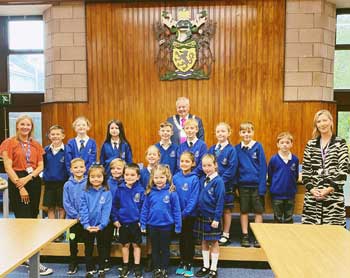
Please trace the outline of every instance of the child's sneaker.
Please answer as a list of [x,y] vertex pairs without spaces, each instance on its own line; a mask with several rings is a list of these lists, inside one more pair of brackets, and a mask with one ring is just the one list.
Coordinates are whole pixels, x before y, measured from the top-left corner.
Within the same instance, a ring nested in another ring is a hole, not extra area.
[[184,275],[185,271],[186,271],[184,262],[182,261],[180,261],[180,263],[177,269],[176,270],[176,275]]
[[187,264],[185,268],[184,277],[193,277],[194,275],[194,270],[191,264]]
[[152,278],[161,278],[162,276],[162,270],[160,269],[154,269],[153,272]]
[[53,270],[52,269],[47,267],[40,263],[39,266],[39,271],[41,276],[45,276],[49,275],[53,273]]
[[128,264],[123,264],[122,269],[119,276],[121,278],[126,278],[128,275],[130,271],[129,268]]
[[244,247],[250,247],[250,243],[248,234],[243,234],[242,237],[241,242],[241,246]]
[[168,274],[166,269],[162,269],[161,272],[161,276],[159,277],[164,278],[168,278]]
[[72,275],[76,273],[77,273],[78,269],[78,265],[76,263],[73,263],[69,264],[69,265],[67,273],[68,275]]
[[134,269],[134,277],[137,278],[141,278],[143,277],[142,272],[141,266],[135,266]]

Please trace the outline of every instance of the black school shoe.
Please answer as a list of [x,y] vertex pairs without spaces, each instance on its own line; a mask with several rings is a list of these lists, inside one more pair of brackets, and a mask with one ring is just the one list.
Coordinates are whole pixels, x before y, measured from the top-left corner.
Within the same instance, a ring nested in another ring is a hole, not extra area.
[[210,269],[208,268],[202,267],[201,269],[196,272],[195,276],[198,277],[203,277],[207,275],[208,273],[209,275]]
[[244,247],[250,247],[251,245],[250,246],[249,235],[247,234],[243,234],[241,240],[241,246]]
[[218,271],[210,270],[208,277],[209,278],[217,278],[218,277],[217,272]]
[[69,264],[69,265],[67,273],[68,275],[72,275],[76,273],[77,273],[78,269],[78,265],[76,263],[73,263]]

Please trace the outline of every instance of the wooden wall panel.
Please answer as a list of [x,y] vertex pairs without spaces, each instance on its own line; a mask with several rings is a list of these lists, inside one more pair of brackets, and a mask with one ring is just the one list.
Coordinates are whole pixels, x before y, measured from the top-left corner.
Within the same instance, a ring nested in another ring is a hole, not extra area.
[[268,159],[276,150],[275,138],[280,131],[290,130],[295,137],[294,152],[301,157],[306,141],[311,137],[313,114],[320,109],[329,109],[335,115],[335,103],[303,102],[283,103],[283,92],[285,32],[285,1],[275,0],[240,0],[238,1],[200,1],[186,2],[189,8],[195,13],[202,9],[208,9],[210,19],[217,23],[216,34],[210,45],[215,59],[210,80],[160,81],[158,75],[155,61],[158,49],[153,30],[154,24],[160,20],[161,12],[166,9],[174,15],[178,7],[185,2],[146,2],[129,4],[109,3],[87,4],[86,11],[88,74],[88,103],[73,104],[69,103],[42,104],[44,131],[53,123],[58,123],[66,127],[68,138],[74,136],[71,126],[73,119],[79,115],[86,115],[93,124],[90,134],[100,146],[105,136],[107,122],[113,118],[122,120],[125,126],[127,136],[133,147],[135,161],[143,161],[145,148],[159,140],[157,131],[159,123],[175,112],[175,101],[180,96],[188,96],[191,101],[191,112],[202,117],[206,133],[206,141],[209,146],[215,143],[214,128],[219,121],[227,121],[232,127],[231,143],[235,144],[239,142],[238,130],[240,121],[249,120],[255,122],[255,138],[263,143]]

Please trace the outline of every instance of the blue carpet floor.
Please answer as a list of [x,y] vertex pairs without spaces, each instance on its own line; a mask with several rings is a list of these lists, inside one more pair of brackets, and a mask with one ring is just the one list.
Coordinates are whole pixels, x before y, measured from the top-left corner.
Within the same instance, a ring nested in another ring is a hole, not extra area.
[[[267,269],[258,269],[236,268],[228,267],[220,267],[218,273],[220,278],[233,278],[231,277],[240,278],[269,278],[274,276],[271,270]],[[54,271],[54,273],[46,277],[65,277],[78,278],[85,277],[85,266],[82,264],[80,264],[80,268],[77,274],[70,276],[66,274],[67,268],[67,264],[47,263],[46,266],[51,267]],[[7,276],[9,278],[28,278],[28,269],[24,267],[20,267]],[[115,266],[107,273],[106,277],[118,277],[119,272],[117,270]],[[172,265],[169,269],[169,278],[181,277],[175,274],[176,267]],[[152,273],[144,273],[144,278],[152,278]],[[133,274],[129,274],[129,277],[133,277]],[[97,275],[94,276],[97,277]]]

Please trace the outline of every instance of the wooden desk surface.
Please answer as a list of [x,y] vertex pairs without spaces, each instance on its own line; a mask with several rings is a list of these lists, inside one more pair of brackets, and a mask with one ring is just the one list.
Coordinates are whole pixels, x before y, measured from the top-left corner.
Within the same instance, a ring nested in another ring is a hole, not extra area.
[[18,266],[38,252],[48,243],[56,238],[69,227],[73,226],[76,222],[76,220],[59,220],[37,219],[0,219],[0,277],[3,277],[12,271]]
[[290,278],[296,277],[297,278],[322,278],[336,278],[349,277],[350,273],[350,233],[345,229],[339,226],[321,225],[283,224],[259,224],[251,223],[252,230],[265,252],[271,267],[276,277],[281,278],[287,277]]

